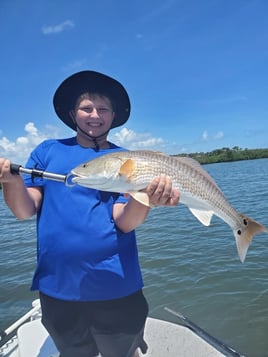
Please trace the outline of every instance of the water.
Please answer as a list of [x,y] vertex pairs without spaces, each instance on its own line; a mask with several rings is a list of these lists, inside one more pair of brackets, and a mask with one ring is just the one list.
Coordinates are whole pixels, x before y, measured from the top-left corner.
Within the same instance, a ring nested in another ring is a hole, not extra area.
[[[162,208],[152,209],[146,221],[137,231],[140,259],[144,277],[145,287],[144,291],[149,303],[151,316],[172,321],[177,319],[164,310],[165,306],[182,313],[214,336],[228,344],[249,357],[268,357],[268,235],[264,234],[257,235],[249,249],[245,264],[241,263],[238,257],[232,232],[228,226],[215,216],[210,227],[204,227],[191,214],[185,206],[181,205],[176,208]],[[0,213],[1,220],[0,231],[0,317],[0,332],[29,309],[33,299],[37,297],[36,293],[28,292],[35,263],[35,219],[18,223],[4,205],[1,192]],[[241,212],[245,213],[268,227],[268,159],[206,165],[206,169],[214,178],[234,207]]]

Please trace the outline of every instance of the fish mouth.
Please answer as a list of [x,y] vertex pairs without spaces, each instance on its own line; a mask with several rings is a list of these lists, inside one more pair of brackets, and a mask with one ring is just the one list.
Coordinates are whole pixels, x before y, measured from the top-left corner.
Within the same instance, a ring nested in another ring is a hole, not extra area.
[[72,172],[71,172],[69,176],[69,181],[70,179],[73,184],[77,184],[83,186],[95,188],[94,187],[96,184],[98,188],[106,187],[107,183],[107,178],[101,178],[96,176],[95,178],[91,179],[88,178],[88,176],[83,175]]
[[86,176],[79,174],[76,173],[72,171],[66,176],[66,184],[67,186],[71,186],[76,184],[80,182],[78,181],[81,180],[82,178],[82,180],[86,178]]
[[79,178],[80,177],[72,172],[70,172],[70,173],[66,175],[65,182],[66,186],[71,187],[77,184],[78,183],[77,181]]
[[77,183],[84,180],[84,182],[87,178],[88,180],[88,177],[80,174],[78,174],[71,172],[70,176],[71,175],[72,177],[71,178],[72,182]]
[[75,182],[80,179],[85,179],[86,177],[85,176],[70,172],[72,173],[70,175],[72,182]]

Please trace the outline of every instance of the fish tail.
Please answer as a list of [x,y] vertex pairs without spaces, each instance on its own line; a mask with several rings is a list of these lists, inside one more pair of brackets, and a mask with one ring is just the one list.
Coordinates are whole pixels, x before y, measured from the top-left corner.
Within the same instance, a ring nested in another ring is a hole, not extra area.
[[240,229],[233,230],[234,236],[235,236],[238,253],[241,261],[242,263],[245,260],[248,248],[254,236],[259,233],[264,232],[268,233],[268,231],[266,227],[250,218],[244,215],[240,215],[243,221],[243,227]]

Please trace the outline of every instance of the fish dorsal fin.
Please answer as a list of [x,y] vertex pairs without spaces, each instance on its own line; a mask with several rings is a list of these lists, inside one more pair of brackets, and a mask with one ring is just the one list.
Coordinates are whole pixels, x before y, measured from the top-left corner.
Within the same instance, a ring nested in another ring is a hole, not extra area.
[[189,208],[189,209],[191,212],[203,225],[208,226],[210,225],[211,219],[214,213],[213,211],[204,210],[192,208]]
[[166,156],[170,156],[165,153],[161,151],[154,151],[154,153],[159,155]]
[[165,153],[161,151],[151,150],[137,150],[132,152],[141,153],[156,154],[164,155],[165,156],[170,156]]
[[205,171],[202,167],[202,165],[196,160],[190,157],[184,156],[176,156],[174,157],[183,163],[187,164],[203,171]]
[[221,191],[218,186],[214,180],[209,174],[202,166],[199,162],[194,159],[190,157],[184,156],[176,156],[178,157],[174,157],[182,163],[186,163],[185,164],[193,167],[201,173],[202,173],[203,176],[216,186]]
[[131,177],[136,167],[135,162],[135,161],[131,159],[127,159],[121,166],[119,171],[119,175],[123,175],[127,178]]

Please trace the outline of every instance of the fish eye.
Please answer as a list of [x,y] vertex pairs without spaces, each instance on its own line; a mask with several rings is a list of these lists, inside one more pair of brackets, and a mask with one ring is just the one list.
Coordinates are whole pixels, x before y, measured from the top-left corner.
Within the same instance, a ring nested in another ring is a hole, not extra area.
[[239,235],[243,234],[242,233],[241,230],[238,230],[237,233]]

